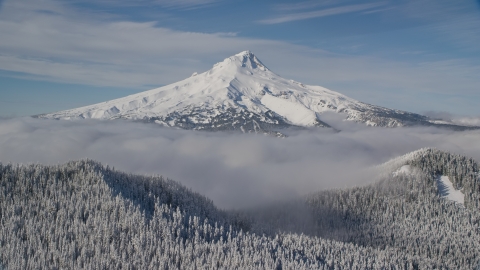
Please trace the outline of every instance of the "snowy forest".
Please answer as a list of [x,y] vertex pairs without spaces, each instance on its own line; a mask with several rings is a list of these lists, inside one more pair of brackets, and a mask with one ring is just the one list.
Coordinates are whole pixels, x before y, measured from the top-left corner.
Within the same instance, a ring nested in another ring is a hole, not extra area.
[[[235,210],[223,210],[216,207],[211,200],[171,180],[158,176],[143,176],[124,173],[91,160],[74,161],[55,166],[0,164],[0,269],[474,269],[480,266],[480,198],[479,164],[473,159],[433,149],[423,149],[377,167],[379,177],[366,186],[314,192],[302,198],[249,209]],[[448,176],[455,189],[465,194],[463,203],[448,200],[440,193],[438,176]],[[412,169],[405,171],[398,170],[407,165]]]

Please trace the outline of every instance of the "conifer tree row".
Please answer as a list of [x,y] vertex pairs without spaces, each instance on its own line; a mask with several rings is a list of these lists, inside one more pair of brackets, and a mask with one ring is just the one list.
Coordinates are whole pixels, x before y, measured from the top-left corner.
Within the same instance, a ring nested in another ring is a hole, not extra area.
[[[209,199],[196,193],[173,181],[158,176],[150,177],[126,174],[89,160],[77,161],[55,166],[0,164],[0,268],[13,269],[244,269],[475,269],[480,257],[480,232],[478,163],[471,159],[431,149],[427,149],[405,163],[417,169],[408,174],[391,174],[378,182],[364,187],[316,192],[300,200],[235,212],[217,209]],[[439,197],[435,179],[438,175],[447,175],[458,189],[465,193],[465,207]]]

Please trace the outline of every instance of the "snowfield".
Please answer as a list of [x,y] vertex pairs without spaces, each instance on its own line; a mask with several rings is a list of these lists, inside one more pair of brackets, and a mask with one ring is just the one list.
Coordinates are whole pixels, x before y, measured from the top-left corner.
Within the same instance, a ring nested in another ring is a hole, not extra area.
[[298,103],[294,102],[278,97],[266,94],[262,97],[261,102],[262,104],[279,115],[289,120],[292,124],[300,126],[314,126],[317,122],[317,118],[315,112],[309,109]]
[[441,197],[445,198],[445,199],[459,204],[464,205],[464,195],[461,190],[456,190],[448,176],[447,176],[442,175],[437,177],[437,183],[439,191]]

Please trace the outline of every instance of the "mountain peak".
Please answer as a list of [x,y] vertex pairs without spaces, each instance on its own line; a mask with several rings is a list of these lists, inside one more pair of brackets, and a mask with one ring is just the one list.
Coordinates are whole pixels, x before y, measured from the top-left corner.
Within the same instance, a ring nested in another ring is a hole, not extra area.
[[247,50],[243,51],[233,56],[240,57],[255,57],[255,56],[250,50]]
[[214,67],[220,66],[222,67],[229,66],[233,66],[231,65],[241,68],[245,68],[254,70],[258,69],[264,71],[270,70],[251,52],[252,51],[246,50],[234,55],[227,58],[223,61],[219,63],[217,63]]

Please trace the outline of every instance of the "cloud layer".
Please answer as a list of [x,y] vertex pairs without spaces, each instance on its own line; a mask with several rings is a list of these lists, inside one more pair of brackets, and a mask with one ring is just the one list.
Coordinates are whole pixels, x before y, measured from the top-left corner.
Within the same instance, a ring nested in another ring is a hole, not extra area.
[[389,129],[371,128],[343,123],[345,131],[335,133],[323,128],[295,134],[283,140],[260,135],[195,132],[162,128],[152,125],[119,121],[98,122],[94,121],[81,121],[75,122],[17,118],[0,120],[0,162],[56,164],[83,158],[90,158],[124,171],[149,175],[160,174],[180,182],[196,191],[209,197],[219,206],[227,208],[245,207],[293,197],[322,189],[361,185],[372,181],[373,177],[366,168],[383,162],[389,159],[423,147],[435,147],[480,159],[480,131],[456,132],[434,129]]

